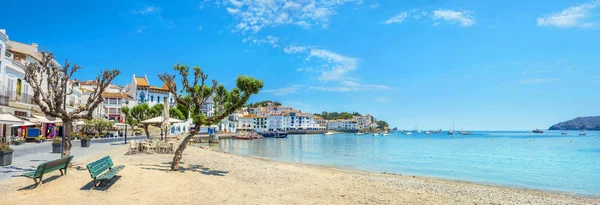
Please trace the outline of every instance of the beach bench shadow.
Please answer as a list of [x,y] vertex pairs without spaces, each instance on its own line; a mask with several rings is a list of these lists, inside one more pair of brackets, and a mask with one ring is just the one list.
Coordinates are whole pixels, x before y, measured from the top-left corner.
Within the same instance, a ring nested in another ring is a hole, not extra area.
[[18,189],[18,191],[32,190],[33,189],[39,186],[46,186],[46,183],[53,181],[61,177],[61,175],[54,175],[52,176],[47,178],[41,181],[43,182],[39,184],[34,184]]
[[[217,170],[212,170],[202,165],[189,165],[186,167],[180,167],[180,172],[184,172],[188,171],[201,173],[201,174],[205,175],[220,176],[224,176],[229,173],[229,171]],[[160,163],[163,165],[151,164],[139,164],[135,166],[139,166],[142,169],[167,172],[171,171],[171,162],[167,162],[163,163]]]
[[121,177],[121,176],[116,175],[118,176],[115,176],[107,182],[109,183],[104,182],[101,186],[95,187],[93,181],[91,181],[79,189],[82,190],[91,190],[102,191],[106,191],[112,187]]

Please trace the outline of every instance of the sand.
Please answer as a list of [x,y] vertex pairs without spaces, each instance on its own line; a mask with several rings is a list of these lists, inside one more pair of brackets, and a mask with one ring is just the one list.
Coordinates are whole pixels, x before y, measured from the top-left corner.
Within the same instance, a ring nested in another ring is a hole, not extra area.
[[[0,204],[84,204],[88,205],[99,204],[288,204],[600,204],[600,198],[593,198],[549,192],[479,184],[429,178],[346,170],[330,167],[279,162],[271,160],[221,153],[190,146],[184,153],[182,171],[176,172],[169,171],[172,155],[163,154],[145,155],[125,155],[128,147],[120,146],[104,153],[83,158],[74,157],[74,166],[65,177],[56,172],[46,176],[45,184],[30,190],[33,180],[26,178],[15,178],[0,183]],[[106,187],[94,188],[85,164],[107,155],[111,156],[116,165],[127,165]]]

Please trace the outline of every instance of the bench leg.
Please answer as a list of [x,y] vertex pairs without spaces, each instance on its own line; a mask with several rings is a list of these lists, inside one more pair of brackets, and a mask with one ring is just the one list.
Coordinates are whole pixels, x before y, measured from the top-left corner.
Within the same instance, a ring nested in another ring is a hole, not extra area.
[[64,175],[63,171],[64,170],[60,169],[59,170],[61,174],[61,176]]

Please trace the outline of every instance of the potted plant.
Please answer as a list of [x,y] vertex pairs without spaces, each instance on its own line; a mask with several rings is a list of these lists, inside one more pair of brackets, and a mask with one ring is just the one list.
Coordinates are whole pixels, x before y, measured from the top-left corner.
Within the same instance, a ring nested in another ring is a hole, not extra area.
[[42,135],[41,137],[40,135],[39,137],[35,138],[35,142],[37,143],[41,143],[43,139]]
[[10,165],[12,162],[12,156],[13,150],[8,144],[4,143],[0,143],[0,166]]
[[72,132],[71,135],[71,139],[76,140],[77,138],[77,136],[75,132]]
[[90,145],[90,138],[89,136],[85,136],[85,135],[81,137],[81,147],[89,147]]
[[13,141],[13,144],[17,146],[22,144],[22,143],[21,139],[17,139]]
[[56,136],[52,142],[52,151],[53,149],[52,153],[61,153],[62,141],[60,138],[57,137]]

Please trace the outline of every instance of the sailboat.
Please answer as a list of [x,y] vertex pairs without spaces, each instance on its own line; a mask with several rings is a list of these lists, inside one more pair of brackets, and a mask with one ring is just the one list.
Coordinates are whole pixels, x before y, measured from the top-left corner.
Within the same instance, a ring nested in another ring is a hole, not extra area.
[[455,130],[454,126],[454,122],[453,121],[453,126],[452,130],[448,131],[448,135],[454,135],[454,130]]

